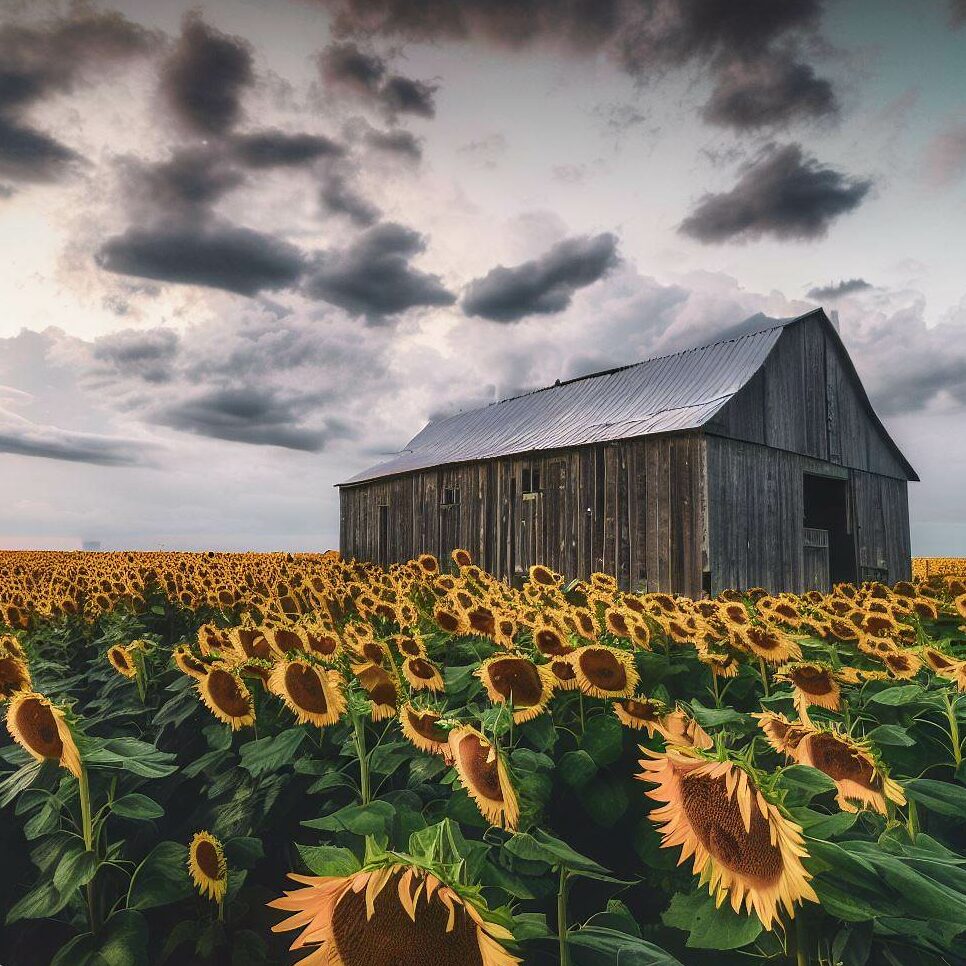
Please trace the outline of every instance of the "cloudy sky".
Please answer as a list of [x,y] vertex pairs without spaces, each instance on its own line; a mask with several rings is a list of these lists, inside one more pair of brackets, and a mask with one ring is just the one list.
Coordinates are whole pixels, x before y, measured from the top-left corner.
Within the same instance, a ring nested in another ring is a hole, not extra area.
[[785,318],[821,305],[838,313],[843,337],[885,423],[924,480],[911,488],[915,552],[966,554],[966,283],[963,268],[966,216],[966,4],[961,0],[398,0],[129,0],[113,4],[1,0],[0,31],[0,546],[73,547],[97,539],[106,547],[318,549],[338,543],[337,483],[402,445],[428,418],[576,375],[713,340],[755,314]]

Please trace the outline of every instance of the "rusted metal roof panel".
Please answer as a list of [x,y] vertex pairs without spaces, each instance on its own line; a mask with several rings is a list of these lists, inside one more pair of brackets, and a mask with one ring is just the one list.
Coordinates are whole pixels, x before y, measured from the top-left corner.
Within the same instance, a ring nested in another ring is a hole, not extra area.
[[784,325],[779,325],[736,338],[576,379],[431,422],[393,457],[366,470],[340,485],[349,485],[434,466],[473,461],[700,428],[758,371],[781,335]]

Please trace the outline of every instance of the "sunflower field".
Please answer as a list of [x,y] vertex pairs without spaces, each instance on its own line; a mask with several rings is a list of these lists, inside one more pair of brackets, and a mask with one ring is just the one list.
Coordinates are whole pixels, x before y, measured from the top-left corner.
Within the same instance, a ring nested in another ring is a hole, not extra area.
[[429,555],[384,570],[337,555],[7,552],[0,554],[0,806],[0,913],[0,961],[5,966],[160,966],[166,964],[366,966],[658,966],[767,963],[824,966],[952,966],[966,962],[966,576],[925,574],[912,582],[836,586],[831,593],[771,594],[753,587],[702,600],[620,590],[606,574],[570,581],[540,565],[513,586],[492,578],[459,549],[443,562]]

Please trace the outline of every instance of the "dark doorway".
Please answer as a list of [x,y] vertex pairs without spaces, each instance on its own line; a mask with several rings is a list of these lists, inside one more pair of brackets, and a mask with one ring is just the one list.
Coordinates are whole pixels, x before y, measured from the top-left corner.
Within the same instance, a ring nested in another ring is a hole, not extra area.
[[[855,538],[852,532],[848,480],[805,474],[803,482],[806,573],[810,573],[809,560],[811,556],[811,573],[817,576],[824,568],[827,572],[827,579],[822,583],[855,582],[857,578]],[[822,556],[827,556],[827,567],[821,563]]]

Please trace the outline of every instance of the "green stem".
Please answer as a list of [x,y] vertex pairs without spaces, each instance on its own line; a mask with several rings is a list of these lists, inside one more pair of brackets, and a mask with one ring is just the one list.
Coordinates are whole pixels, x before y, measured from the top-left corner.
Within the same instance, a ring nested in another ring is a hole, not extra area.
[[946,710],[947,719],[949,723],[949,732],[953,755],[954,763],[957,770],[963,762],[962,751],[958,720],[956,715],[954,703],[950,700],[948,691],[943,690],[943,698]]
[[712,682],[712,687],[715,704],[716,709],[721,710],[721,698],[718,681],[718,676],[713,669],[711,672]]
[[579,692],[579,715],[581,736],[583,736],[585,729],[585,714],[583,693]]
[[767,668],[763,658],[759,658],[759,668],[764,690],[764,697],[768,698],[770,695],[769,681]]
[[[90,798],[89,780],[86,768],[81,763],[78,781],[78,793],[80,805],[82,832],[85,845],[85,851],[93,852],[93,825]],[[96,932],[97,926],[97,919],[94,892],[94,882],[93,878],[85,885],[85,892],[89,925],[92,933]]]
[[135,653],[136,681],[140,699],[143,705],[146,699],[145,672],[144,669],[144,659],[142,653]]
[[570,966],[570,954],[568,942],[567,901],[568,872],[565,866],[560,866],[559,886],[557,900],[557,914],[559,957],[560,966]]
[[805,931],[803,925],[803,919],[800,914],[795,920],[796,958],[796,966],[808,966],[809,960],[806,947],[805,936]]
[[915,801],[910,798],[907,804],[907,828],[910,839],[914,842],[919,829],[917,809]]
[[353,713],[353,720],[356,750],[360,766],[360,796],[362,805],[369,805],[371,798],[371,787],[368,756],[366,748],[365,727],[364,723],[359,715]]

